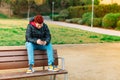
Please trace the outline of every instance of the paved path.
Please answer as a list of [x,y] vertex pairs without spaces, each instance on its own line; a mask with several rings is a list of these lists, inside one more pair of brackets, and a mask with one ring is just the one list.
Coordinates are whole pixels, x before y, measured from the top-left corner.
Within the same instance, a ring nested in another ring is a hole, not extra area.
[[81,25],[69,23],[64,22],[52,21],[48,20],[50,21],[44,21],[46,22],[54,24],[63,26],[68,27],[76,28],[89,31],[98,33],[111,35],[120,36],[120,31],[111,30],[109,29],[105,29],[94,27],[92,27]]

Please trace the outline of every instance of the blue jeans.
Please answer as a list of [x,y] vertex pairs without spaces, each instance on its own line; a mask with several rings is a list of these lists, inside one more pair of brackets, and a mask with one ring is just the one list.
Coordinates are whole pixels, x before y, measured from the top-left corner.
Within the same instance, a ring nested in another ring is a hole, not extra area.
[[38,45],[30,42],[26,42],[27,54],[28,54],[29,66],[30,64],[34,65],[34,50],[46,50],[47,51],[48,61],[48,65],[52,65],[50,64],[54,63],[53,51],[52,44],[50,43],[47,45],[42,46],[44,45]]

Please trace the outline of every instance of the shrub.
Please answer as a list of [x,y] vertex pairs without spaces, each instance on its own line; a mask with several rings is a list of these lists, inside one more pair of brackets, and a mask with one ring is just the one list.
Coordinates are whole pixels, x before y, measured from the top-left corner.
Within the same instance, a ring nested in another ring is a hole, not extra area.
[[71,23],[71,19],[66,19],[65,22]]
[[60,16],[65,19],[68,18],[69,14],[68,10],[67,9],[63,9],[65,10],[60,11],[59,16]]
[[72,23],[76,23],[82,18],[73,18],[72,21]]
[[81,20],[81,18],[74,18],[70,19],[66,19],[66,22],[73,23],[78,23],[79,20]]
[[[88,13],[83,14],[82,19],[82,23],[87,25],[91,25],[91,19],[92,13],[90,12],[86,12]],[[94,15],[94,17],[95,17],[95,16]]]
[[105,15],[103,18],[102,22],[102,26],[105,28],[112,28],[115,24],[115,19],[113,13],[112,13]]
[[65,18],[61,17],[63,16],[58,15],[54,15],[53,18],[54,21],[65,21]]
[[120,30],[120,19],[117,23],[117,27],[114,29],[119,30]]
[[[116,13],[120,12],[120,5],[116,4],[112,4],[106,5],[103,4],[99,5],[95,5],[94,8],[94,13],[96,16],[97,17],[103,17],[108,13]],[[80,17],[81,18],[84,13],[89,12],[91,11],[92,7],[91,5],[86,5],[88,6],[81,6],[69,7],[68,9],[70,18],[76,18],[74,17],[79,18]]]
[[53,18],[54,21],[58,21],[59,19],[59,15],[54,15]]
[[68,8],[69,14],[69,18],[72,18],[79,17],[80,13],[79,15],[79,9],[81,12],[80,8],[81,10],[81,6],[72,7],[72,6]]
[[94,18],[93,21],[93,26],[100,27],[101,27],[102,23],[102,18]]
[[83,20],[81,18],[77,23],[81,25],[83,25]]
[[63,17],[59,16],[58,21],[65,21],[65,19]]
[[84,25],[90,17],[91,19],[91,12],[86,12],[88,13],[84,13],[82,17],[82,21]]
[[115,13],[117,14],[111,13],[107,14],[103,17],[102,23],[102,26],[105,28],[115,28],[116,27],[116,23],[118,20],[120,16],[120,13]]
[[90,26],[91,24],[91,18],[87,18],[89,19],[85,22],[85,26],[86,25]]
[[114,13],[114,15],[116,19],[116,24],[120,19],[120,13]]
[[55,12],[54,15],[51,13],[50,12],[49,16],[51,20],[53,17],[53,20],[55,15],[55,17],[59,15],[60,14]]
[[55,15],[53,16],[53,20],[58,21],[65,21],[66,18],[68,18],[69,14],[68,10],[64,9],[66,10],[62,10],[58,15]]

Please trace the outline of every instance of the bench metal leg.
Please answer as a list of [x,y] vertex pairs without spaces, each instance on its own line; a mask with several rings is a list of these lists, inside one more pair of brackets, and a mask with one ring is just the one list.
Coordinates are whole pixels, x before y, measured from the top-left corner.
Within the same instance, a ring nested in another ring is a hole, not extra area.
[[64,80],[68,80],[68,74],[64,74]]
[[50,78],[50,80],[56,80],[56,75],[51,75]]
[[53,80],[53,76],[51,74],[50,76],[50,80]]
[[53,80],[56,80],[56,75],[52,76],[54,77]]

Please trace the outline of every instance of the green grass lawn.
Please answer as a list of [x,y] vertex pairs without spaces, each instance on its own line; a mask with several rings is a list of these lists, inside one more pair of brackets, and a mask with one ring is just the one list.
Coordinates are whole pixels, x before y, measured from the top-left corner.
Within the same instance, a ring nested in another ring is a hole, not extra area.
[[[52,38],[52,43],[55,44],[76,44],[91,43],[98,43],[113,42],[120,42],[120,37],[114,36],[112,36],[100,34],[95,33],[81,30],[72,28],[69,28],[61,26],[50,24],[48,24],[49,27],[51,32]],[[25,33],[28,22],[27,20],[19,19],[0,19],[0,46],[17,46],[24,45],[25,43]]]

